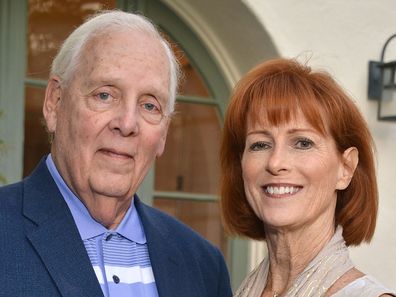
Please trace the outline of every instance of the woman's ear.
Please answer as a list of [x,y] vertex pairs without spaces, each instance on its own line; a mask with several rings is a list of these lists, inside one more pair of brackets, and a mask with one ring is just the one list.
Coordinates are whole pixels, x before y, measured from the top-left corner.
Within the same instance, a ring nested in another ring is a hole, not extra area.
[[43,113],[47,128],[50,133],[54,133],[56,129],[57,120],[58,104],[60,101],[61,96],[60,81],[58,77],[54,76],[49,79],[45,94],[45,97],[43,107]]
[[339,178],[336,187],[337,190],[343,190],[347,188],[353,176],[359,160],[358,151],[356,147],[351,147],[347,149],[346,149],[342,155],[341,158],[341,164]]

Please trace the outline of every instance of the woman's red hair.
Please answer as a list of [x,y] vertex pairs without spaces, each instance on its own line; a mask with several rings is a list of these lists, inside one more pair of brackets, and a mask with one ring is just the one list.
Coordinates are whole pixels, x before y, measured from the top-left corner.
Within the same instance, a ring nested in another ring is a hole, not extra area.
[[265,239],[263,223],[255,214],[246,199],[242,177],[241,160],[245,145],[247,121],[257,122],[265,118],[270,125],[277,125],[287,122],[293,118],[301,111],[311,125],[324,135],[329,134],[334,140],[340,154],[350,147],[356,147],[359,153],[359,161],[353,177],[348,187],[337,193],[337,203],[335,215],[335,223],[343,226],[343,235],[347,245],[357,245],[364,241],[370,241],[374,233],[376,222],[378,203],[378,192],[376,178],[374,158],[374,143],[366,122],[355,104],[329,74],[325,72],[316,72],[294,60],[282,59],[274,59],[258,65],[243,77],[235,87],[225,118],[220,156],[222,174],[221,189],[223,222],[230,233],[242,235],[254,239]]

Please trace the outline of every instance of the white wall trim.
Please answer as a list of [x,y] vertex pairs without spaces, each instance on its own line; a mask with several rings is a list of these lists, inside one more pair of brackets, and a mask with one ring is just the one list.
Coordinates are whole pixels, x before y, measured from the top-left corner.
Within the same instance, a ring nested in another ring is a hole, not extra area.
[[222,71],[226,80],[230,87],[234,86],[241,76],[240,72],[234,63],[227,50],[219,40],[220,40],[211,28],[195,11],[186,1],[163,0],[166,4],[170,6],[173,11],[178,14],[199,37],[207,47]]

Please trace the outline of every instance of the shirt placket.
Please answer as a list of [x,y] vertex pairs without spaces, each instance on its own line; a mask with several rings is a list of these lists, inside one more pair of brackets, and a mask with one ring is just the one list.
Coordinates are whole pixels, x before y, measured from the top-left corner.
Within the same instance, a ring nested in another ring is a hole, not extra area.
[[114,245],[114,241],[116,240],[119,235],[117,233],[113,232],[106,232],[103,236],[102,240],[103,258],[103,267],[106,280],[108,285],[107,286],[108,296],[114,296],[114,294],[112,294],[112,290],[110,284],[117,285],[121,282],[120,276],[116,274],[109,271],[108,270],[108,266],[112,265],[110,257],[112,254],[112,250],[111,246]]

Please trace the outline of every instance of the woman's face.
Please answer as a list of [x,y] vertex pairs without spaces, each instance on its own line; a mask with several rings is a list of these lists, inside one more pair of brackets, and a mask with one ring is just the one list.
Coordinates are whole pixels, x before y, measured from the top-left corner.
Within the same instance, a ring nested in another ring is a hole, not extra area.
[[295,119],[280,126],[272,126],[252,123],[248,123],[246,141],[242,159],[242,168],[246,197],[257,216],[261,219],[267,228],[293,229],[308,225],[327,226],[325,224],[334,224],[334,216],[337,196],[336,191],[347,187],[352,176],[345,178],[350,173],[345,163],[344,156],[338,153],[333,139],[329,136],[324,136],[309,124],[301,112]]

